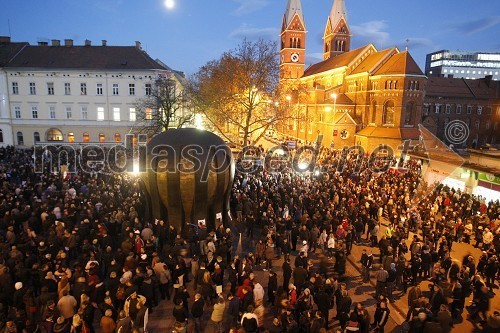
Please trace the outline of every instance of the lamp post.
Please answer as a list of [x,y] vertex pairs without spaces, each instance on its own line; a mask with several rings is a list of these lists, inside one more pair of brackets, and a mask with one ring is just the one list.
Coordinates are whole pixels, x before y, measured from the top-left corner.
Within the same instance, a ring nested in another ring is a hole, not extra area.
[[[291,99],[292,99],[290,95],[287,95],[286,98],[288,105],[288,109],[287,116],[290,115],[291,109],[290,111],[291,107]],[[287,125],[288,127],[290,126],[289,121],[287,121]],[[283,130],[283,134],[285,134],[285,130]],[[287,131],[288,133],[288,128]]]

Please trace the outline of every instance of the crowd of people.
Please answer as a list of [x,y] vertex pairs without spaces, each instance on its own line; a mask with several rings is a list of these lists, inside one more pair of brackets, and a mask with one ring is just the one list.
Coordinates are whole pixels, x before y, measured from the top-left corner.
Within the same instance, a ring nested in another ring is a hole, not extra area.
[[[180,232],[163,220],[146,221],[139,180],[126,174],[88,172],[60,173],[34,173],[32,152],[0,147],[0,236],[2,240],[0,250],[0,332],[94,332],[98,326],[103,333],[147,332],[148,319],[160,302],[173,302],[173,329],[180,333],[191,329],[195,332],[319,332],[332,328],[337,332],[383,332],[391,314],[387,303],[395,301],[395,291],[408,292],[408,323],[413,333],[439,327],[439,332],[448,332],[465,307],[465,300],[472,292],[474,303],[468,308],[472,319],[485,329],[498,328],[499,315],[488,312],[489,296],[499,275],[497,254],[500,249],[499,204],[483,202],[468,194],[440,187],[418,204],[418,211],[412,203],[420,184],[420,165],[415,161],[405,162],[406,173],[377,172],[367,166],[385,162],[351,152],[322,149],[314,172],[296,173],[288,162],[274,162],[272,171],[260,165],[252,174],[236,173],[230,204],[233,224],[209,230],[203,225],[186,225]],[[355,244],[368,246],[360,259],[364,282],[376,279],[376,311],[372,316],[362,303],[354,303],[349,295],[346,262]],[[482,257],[451,258],[450,253],[453,242],[470,242],[484,250]],[[432,292],[425,298],[420,288],[420,281],[432,280]],[[245,250],[237,249],[239,230],[244,234]],[[66,161],[71,171],[75,160]],[[389,221],[384,231],[381,221]],[[377,247],[381,256],[371,253]],[[410,247],[404,242],[410,237]]]

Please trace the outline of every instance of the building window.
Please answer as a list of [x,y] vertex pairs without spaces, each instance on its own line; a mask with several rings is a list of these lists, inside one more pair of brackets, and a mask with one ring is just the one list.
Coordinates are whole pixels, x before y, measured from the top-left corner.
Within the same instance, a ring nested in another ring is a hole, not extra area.
[[129,120],[132,121],[136,121],[136,109],[134,108],[129,108]]
[[446,112],[446,114],[450,114],[451,112],[451,106],[450,104],[446,104],[445,114]]
[[396,91],[397,87],[398,81],[395,81],[394,84],[394,88]]
[[121,137],[120,133],[115,133],[115,142],[121,142]]
[[29,94],[32,95],[36,95],[36,84],[34,82],[30,82],[29,85]]
[[72,119],[72,110],[71,106],[67,106],[65,107],[66,115],[66,119]]
[[37,106],[31,106],[31,110],[32,118],[34,119],[38,119],[38,110]]
[[81,106],[81,117],[83,120],[87,120],[88,118],[88,107],[86,106]]
[[97,83],[96,86],[96,95],[103,95],[103,84],[101,83]]
[[151,120],[152,118],[152,109],[150,108],[146,108],[145,112],[146,110],[145,119],[147,120]]
[[389,101],[385,103],[384,107],[382,123],[385,125],[390,125],[394,124],[394,103],[393,101]]
[[152,84],[150,83],[146,83],[145,86],[145,95],[149,96],[152,95]]
[[88,142],[90,141],[89,137],[89,133],[85,132],[84,134],[83,132],[83,142]]
[[386,81],[385,85],[385,89],[388,90],[388,89],[392,89],[392,81]]
[[112,93],[115,97],[116,96],[119,94],[118,84],[116,83],[115,82],[112,86]]
[[405,125],[411,125],[413,124],[415,104],[414,102],[409,102],[406,107],[405,114]]
[[52,82],[48,82],[47,85],[47,91],[48,95],[54,95],[54,83]]
[[435,104],[435,113],[438,114],[440,113],[440,109],[441,105],[439,104]]
[[425,103],[423,107],[423,114],[424,116],[428,116],[430,111],[430,105],[429,103]]
[[371,123],[375,123],[376,121],[376,119],[377,105],[375,101],[372,104],[371,121]]
[[97,120],[99,121],[103,121],[105,119],[104,114],[104,107],[97,107]]
[[475,129],[478,130],[480,129],[480,122],[481,121],[477,120],[475,122]]
[[69,132],[68,135],[68,142],[74,142],[74,134],[73,132]]
[[4,130],[0,129],[0,143],[3,143],[4,142],[3,135],[3,131]]
[[461,114],[462,112],[462,106],[461,104],[457,104],[456,107],[456,114]]
[[52,119],[56,119],[56,110],[55,106],[49,106],[49,118]]
[[19,89],[18,82],[12,82],[12,94],[14,95],[18,95],[19,93]]
[[99,133],[99,142],[105,142],[105,134],[103,133]]
[[133,96],[134,94],[135,96],[135,84],[129,84],[129,95]]
[[71,87],[70,83],[66,82],[65,84],[64,82],[64,89],[65,95],[71,95]]
[[113,117],[114,121],[120,121],[120,108],[115,108],[117,107],[113,108]]
[[19,106],[15,106],[14,109],[15,118],[17,119],[21,119],[21,107]]
[[80,86],[80,94],[83,95],[87,95],[87,87],[86,83],[81,83]]
[[17,132],[17,144],[21,146],[23,146],[24,145],[24,141],[23,134],[22,132]]
[[482,114],[482,108],[483,110],[482,106],[478,106],[477,109],[477,114],[480,115]]
[[471,114],[472,112],[472,107],[473,106],[469,105],[467,107],[467,114]]
[[48,130],[46,135],[47,137],[47,141],[62,141],[63,139],[63,135],[61,131],[57,129],[53,128]]
[[39,132],[34,132],[33,136],[34,142],[35,143],[41,142],[40,141],[40,136]]

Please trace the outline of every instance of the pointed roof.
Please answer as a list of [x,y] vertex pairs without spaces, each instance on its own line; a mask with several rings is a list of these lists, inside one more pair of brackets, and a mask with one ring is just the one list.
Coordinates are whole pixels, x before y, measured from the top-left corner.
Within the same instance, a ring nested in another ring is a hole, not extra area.
[[348,20],[345,2],[345,0],[335,0],[331,11],[329,16],[329,20],[331,25],[331,29],[334,30],[343,17],[347,26],[348,24]]
[[423,73],[408,51],[396,53],[383,65],[373,74],[375,75],[381,75],[404,74],[423,75]]
[[301,1],[299,0],[288,0],[288,2],[286,10],[284,16],[284,26],[285,30],[288,27],[295,15],[295,14],[299,15],[299,17],[304,25],[305,25],[304,17],[302,9]]
[[371,74],[374,70],[375,71],[380,64],[393,53],[398,51],[395,47],[394,47],[372,53],[353,70],[350,74],[351,75],[362,73],[366,72]]

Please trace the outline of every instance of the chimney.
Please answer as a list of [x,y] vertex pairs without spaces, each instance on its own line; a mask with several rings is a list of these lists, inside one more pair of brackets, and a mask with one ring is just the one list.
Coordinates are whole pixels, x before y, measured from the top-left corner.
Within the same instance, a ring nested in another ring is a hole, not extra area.
[[38,46],[47,46],[48,44],[48,42],[44,41],[39,41],[38,44]]
[[11,41],[11,37],[9,36],[0,36],[0,43],[2,43],[9,44]]
[[102,40],[102,46],[106,46],[107,44],[107,40]]
[[72,45],[73,47],[73,40],[71,39],[65,39],[64,42],[65,42],[65,46],[71,47]]
[[141,42],[139,41],[135,41],[135,45],[137,49],[138,48],[140,51],[141,49]]
[[85,41],[85,46],[91,46],[91,41],[87,39]]
[[50,45],[55,46],[60,46],[60,40],[56,39],[52,39],[51,42],[52,44]]

